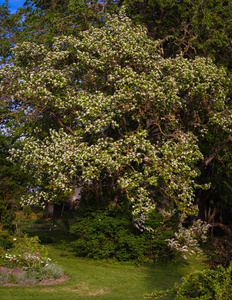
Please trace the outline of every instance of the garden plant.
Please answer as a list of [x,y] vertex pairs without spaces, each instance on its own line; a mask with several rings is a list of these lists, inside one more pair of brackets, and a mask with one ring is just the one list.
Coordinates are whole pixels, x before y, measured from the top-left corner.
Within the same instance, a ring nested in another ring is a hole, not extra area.
[[[25,235],[19,234],[16,237],[8,236],[8,241],[11,237],[11,243],[6,243],[2,249],[0,259],[0,265],[7,268],[7,272],[1,272],[0,284],[9,283],[16,283],[20,282],[24,284],[35,284],[46,278],[50,278],[55,279],[60,277],[64,275],[63,271],[60,267],[55,264],[51,262],[51,260],[48,256],[47,250],[45,246],[41,245],[38,236],[28,237],[26,233]],[[16,269],[19,268],[27,272],[22,272],[18,278],[14,273],[14,269]]]

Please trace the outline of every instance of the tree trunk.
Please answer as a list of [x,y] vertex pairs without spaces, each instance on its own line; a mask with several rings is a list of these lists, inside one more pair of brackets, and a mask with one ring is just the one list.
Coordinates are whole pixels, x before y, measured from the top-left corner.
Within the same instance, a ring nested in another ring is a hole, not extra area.
[[47,218],[53,218],[54,212],[54,203],[49,203],[47,209]]

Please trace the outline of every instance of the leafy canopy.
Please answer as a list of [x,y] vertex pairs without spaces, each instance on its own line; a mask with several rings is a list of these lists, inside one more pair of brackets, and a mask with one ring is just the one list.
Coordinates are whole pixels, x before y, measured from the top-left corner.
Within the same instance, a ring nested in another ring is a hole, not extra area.
[[105,15],[104,24],[100,29],[92,27],[76,36],[69,35],[53,38],[52,43],[21,42],[14,47],[14,63],[2,67],[0,72],[1,84],[0,91],[5,103],[17,103],[18,110],[26,117],[40,119],[45,113],[57,121],[57,127],[51,129],[49,135],[44,138],[39,129],[30,137],[26,139],[22,150],[12,150],[12,160],[16,161],[36,179],[37,191],[22,198],[25,204],[43,204],[71,193],[74,186],[92,186],[97,195],[109,194],[116,205],[119,196],[125,195],[131,203],[131,208],[138,227],[142,228],[146,215],[155,208],[175,209],[183,214],[197,213],[194,204],[195,192],[197,188],[208,188],[204,184],[200,186],[195,182],[199,172],[198,163],[204,159],[199,144],[208,142],[213,128],[228,140],[231,132],[231,112],[229,103],[226,73],[224,69],[216,67],[210,59],[197,57],[193,60],[186,59],[181,55],[171,58],[164,58],[160,42],[148,38],[146,29],[141,26],[134,26],[123,10],[117,15]]

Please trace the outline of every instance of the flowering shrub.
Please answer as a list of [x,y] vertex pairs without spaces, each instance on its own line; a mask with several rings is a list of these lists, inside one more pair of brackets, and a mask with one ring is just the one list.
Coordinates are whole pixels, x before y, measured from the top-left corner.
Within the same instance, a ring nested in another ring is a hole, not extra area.
[[181,222],[179,225],[179,230],[174,233],[175,237],[171,239],[167,239],[168,245],[173,251],[176,251],[182,254],[182,255],[186,260],[186,253],[193,254],[197,253],[201,253],[202,251],[199,246],[199,242],[206,242],[207,238],[208,228],[209,230],[210,225],[209,225],[199,219],[198,220],[194,222],[192,226],[189,228],[184,228]]
[[2,256],[7,266],[12,267],[19,266],[25,269],[31,269],[38,270],[48,265],[51,259],[48,256],[47,250],[44,246],[39,243],[39,239],[37,236],[31,237],[24,235],[23,237],[13,238],[13,248],[9,250]]
[[51,278],[55,279],[60,277],[64,275],[64,271],[57,265],[51,262],[45,247],[39,243],[39,239],[37,236],[31,237],[25,236],[13,238],[13,248],[6,250],[4,254],[1,255],[1,265],[11,268],[19,267],[23,268],[27,272],[21,276],[17,277],[13,276],[11,273],[7,274],[0,274],[0,282],[10,282],[11,278],[14,278],[15,282],[14,283],[20,282],[24,282],[26,284],[35,284],[45,278]]
[[48,256],[47,250],[44,246],[39,243],[39,239],[37,236],[31,237],[25,235],[22,237],[18,237],[13,239],[13,248],[9,250],[9,249],[3,254],[1,256],[1,264],[10,268],[21,267],[32,275],[25,275],[25,280],[28,280],[28,276],[32,278],[31,282],[35,283],[45,278],[49,278],[50,277],[55,279],[60,277],[64,275],[63,271],[60,267],[53,263],[51,263],[51,260]]

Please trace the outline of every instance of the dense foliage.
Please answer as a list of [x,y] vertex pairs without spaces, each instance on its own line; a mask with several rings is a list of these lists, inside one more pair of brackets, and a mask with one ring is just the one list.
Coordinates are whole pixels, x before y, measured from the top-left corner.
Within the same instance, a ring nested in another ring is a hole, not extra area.
[[9,155],[9,150],[15,143],[15,137],[14,137],[0,133],[0,194],[0,228],[10,228],[14,219],[14,213],[17,208],[20,207],[20,197],[22,193],[26,192],[26,186],[28,182],[28,178],[24,172],[20,168],[17,164],[13,164],[6,160]]
[[231,266],[226,271],[223,267],[219,267],[215,270],[206,269],[202,271],[196,272],[189,275],[185,278],[178,291],[175,300],[190,299],[212,299],[216,300],[229,299],[232,291],[231,284]]
[[231,70],[232,66],[231,53],[232,48],[231,39],[232,30],[231,28],[232,0],[196,0],[192,1],[188,0],[181,1],[165,0],[126,0],[122,2],[128,6],[128,13],[135,21],[145,24],[148,29],[150,35],[155,39],[162,39],[164,43],[166,53],[168,56],[175,55],[178,51],[182,51],[186,57],[193,58],[197,55],[207,57],[211,57],[215,63],[224,65]]
[[98,210],[93,212],[87,211],[80,211],[77,218],[75,218],[75,223],[71,226],[70,233],[77,235],[77,240],[72,243],[73,249],[78,256],[83,256],[98,259],[115,259],[119,261],[123,261],[134,260],[142,262],[174,257],[174,255],[169,251],[166,239],[173,237],[173,231],[166,226],[170,227],[175,223],[170,221],[162,224],[160,223],[163,219],[161,215],[157,213],[153,213],[146,222],[155,230],[143,233],[134,227],[133,221],[131,217],[115,211],[100,211]]

